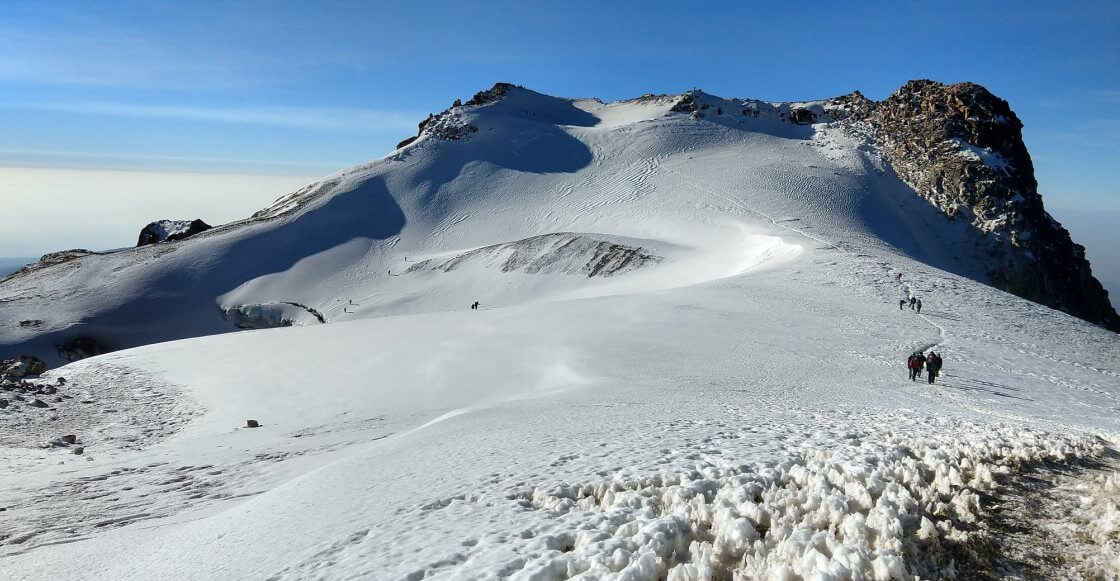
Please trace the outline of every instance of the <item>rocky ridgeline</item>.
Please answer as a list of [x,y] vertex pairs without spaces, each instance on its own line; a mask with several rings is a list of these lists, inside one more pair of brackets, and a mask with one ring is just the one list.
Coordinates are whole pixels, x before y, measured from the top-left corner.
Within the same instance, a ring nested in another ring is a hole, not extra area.
[[51,253],[44,255],[36,262],[25,265],[16,271],[4,277],[0,277],[0,281],[6,280],[10,278],[16,278],[25,274],[49,267],[74,261],[85,256],[103,254],[102,252],[97,252],[84,249],[70,249]]
[[397,144],[397,149],[401,149],[426,134],[435,138],[447,141],[458,141],[478,131],[478,128],[461,120],[458,115],[464,107],[474,107],[488,104],[498,101],[512,89],[521,87],[510,83],[498,82],[490,89],[478,92],[468,101],[464,104],[457,98],[450,108],[438,114],[431,114],[424,120],[419,123],[417,135],[403,140]]
[[988,282],[998,288],[1120,332],[1120,321],[1102,285],[1093,277],[1083,247],[1073,242],[1068,232],[1045,211],[1034,175],[1033,164],[1021,134],[1022,123],[1006,102],[973,82],[948,85],[926,80],[909,82],[884,101],[874,103],[857,92],[831,100],[826,109],[833,119],[841,119],[868,132],[900,178],[951,220],[965,220],[983,236],[982,255],[989,257]]

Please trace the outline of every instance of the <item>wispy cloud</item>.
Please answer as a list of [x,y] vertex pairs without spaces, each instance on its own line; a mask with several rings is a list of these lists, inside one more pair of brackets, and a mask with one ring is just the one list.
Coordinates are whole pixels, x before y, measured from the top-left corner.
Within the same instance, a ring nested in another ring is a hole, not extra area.
[[62,86],[117,87],[186,91],[255,88],[284,85],[326,67],[347,65],[359,57],[365,61],[377,61],[377,55],[355,54],[329,44],[325,47],[299,42],[271,42],[279,28],[291,29],[296,25],[282,20],[287,11],[256,2],[238,7],[231,3],[224,10],[195,6],[191,3],[135,2],[127,1],[112,3],[0,3],[0,81]]
[[[160,155],[124,152],[101,152],[19,149],[21,150],[0,150],[0,166],[23,166],[26,159],[46,159],[55,158],[63,161],[78,160],[103,160],[121,162],[154,162],[195,163],[211,165],[266,166],[311,168],[317,169],[337,167],[338,163],[326,160],[319,161],[230,158],[197,156]],[[5,162],[5,158],[11,161]]]
[[207,122],[264,125],[334,131],[374,131],[383,130],[397,132],[414,130],[419,119],[424,117],[419,113],[365,109],[273,106],[247,107],[215,107],[95,102],[46,102],[42,103],[0,103],[0,108],[62,112],[75,114],[143,118],[177,119]]
[[1120,105],[1120,90],[1096,90],[1089,93],[1091,97],[1099,101],[1111,104],[1116,104]]

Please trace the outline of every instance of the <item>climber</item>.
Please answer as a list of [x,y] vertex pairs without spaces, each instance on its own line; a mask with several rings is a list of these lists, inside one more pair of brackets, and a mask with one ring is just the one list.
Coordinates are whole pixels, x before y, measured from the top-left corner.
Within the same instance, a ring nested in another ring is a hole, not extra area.
[[910,378],[912,381],[916,381],[916,377],[920,374],[925,361],[925,358],[918,352],[914,352],[909,358],[907,364],[910,374]]
[[935,383],[935,378],[939,373],[942,366],[942,357],[931,351],[927,358],[926,362],[928,381],[929,385]]
[[919,298],[916,302],[916,310],[918,314],[920,314],[922,307],[922,302]]

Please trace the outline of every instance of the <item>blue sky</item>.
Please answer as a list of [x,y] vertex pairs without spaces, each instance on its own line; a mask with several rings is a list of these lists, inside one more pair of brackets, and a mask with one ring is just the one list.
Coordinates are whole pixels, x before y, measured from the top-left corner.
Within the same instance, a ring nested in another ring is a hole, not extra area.
[[304,176],[321,175],[389,152],[397,141],[412,134],[419,119],[502,79],[559,96],[594,96],[609,100],[698,87],[721,96],[787,100],[828,97],[856,90],[880,100],[911,78],[978,82],[1009,101],[1025,124],[1024,132],[1048,207],[1120,212],[1120,2],[804,2],[798,3],[472,2],[19,2],[0,2],[0,166],[50,168]]

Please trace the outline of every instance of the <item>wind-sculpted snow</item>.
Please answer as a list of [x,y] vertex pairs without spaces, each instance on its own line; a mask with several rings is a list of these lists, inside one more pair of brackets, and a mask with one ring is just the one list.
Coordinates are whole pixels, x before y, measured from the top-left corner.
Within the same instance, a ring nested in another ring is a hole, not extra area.
[[639,247],[598,239],[593,235],[570,233],[558,233],[538,236],[513,242],[484,247],[447,258],[436,258],[424,260],[409,267],[405,274],[429,270],[452,271],[466,263],[477,261],[505,272],[523,272],[531,274],[556,272],[606,277],[663,262],[663,257],[652,254]]
[[[953,423],[934,427],[945,436],[926,441],[892,437],[880,440],[850,433],[847,446],[835,451],[810,451],[751,469],[700,461],[692,472],[539,487],[516,495],[528,507],[544,511],[570,532],[552,532],[547,539],[527,543],[529,555],[516,578],[565,579],[581,574],[586,579],[608,578],[690,580],[717,578],[799,579],[860,579],[949,578],[985,570],[995,553],[988,520],[993,509],[982,506],[981,496],[998,486],[997,479],[1043,462],[1077,462],[1102,454],[1106,446],[1095,438],[1040,433],[1014,426],[986,427]],[[1110,542],[1103,538],[1101,552],[1109,550]]]

